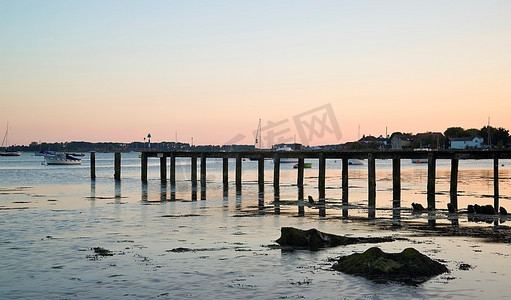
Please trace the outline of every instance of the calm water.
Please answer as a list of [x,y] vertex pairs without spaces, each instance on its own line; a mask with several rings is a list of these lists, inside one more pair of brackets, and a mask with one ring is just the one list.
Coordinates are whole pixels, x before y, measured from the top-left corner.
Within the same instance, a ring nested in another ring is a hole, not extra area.
[[[223,197],[221,179],[222,160],[208,160],[206,200],[191,201],[190,160],[177,160],[177,185],[173,202],[170,186],[159,181],[159,160],[150,160],[149,183],[144,186],[140,181],[140,162],[137,154],[122,154],[122,182],[113,181],[113,154],[97,154],[96,158],[97,181],[91,183],[87,157],[81,166],[41,166],[42,158],[25,154],[18,158],[0,157],[0,298],[5,299],[96,299],[182,298],[337,299],[386,299],[405,298],[428,299],[507,299],[511,291],[509,284],[511,247],[507,244],[490,243],[467,237],[423,237],[408,231],[383,231],[365,221],[342,220],[335,217],[343,214],[336,204],[341,201],[340,161],[327,161],[327,218],[319,218],[317,209],[305,207],[305,217],[297,217],[297,205],[280,205],[280,214],[274,213],[272,180],[273,168],[271,160],[265,164],[265,209],[258,209],[257,162],[243,162],[243,191],[241,197],[234,194],[234,160],[230,165],[231,186],[227,197]],[[314,228],[336,234],[359,236],[395,236],[407,239],[378,245],[385,251],[399,252],[408,247],[413,247],[433,258],[444,261],[451,272],[414,287],[397,284],[377,284],[367,280],[332,271],[329,259],[366,250],[373,245],[354,245],[313,252],[307,251],[281,252],[270,247],[279,236],[281,226],[292,226],[305,229]],[[493,204],[492,161],[460,161],[459,207],[464,208],[468,204]],[[427,165],[415,165],[402,160],[402,207],[409,207],[412,202],[426,203]],[[351,166],[350,171],[350,202],[355,208],[349,211],[350,216],[366,216],[367,190],[367,166]],[[391,161],[377,161],[377,207],[389,209],[392,205],[392,184]],[[449,161],[437,161],[437,208],[445,209],[449,198]],[[281,201],[295,201],[297,197],[296,172],[290,165],[281,164]],[[511,212],[510,161],[503,161],[500,170],[501,204]],[[317,163],[311,159],[314,168],[305,170],[305,194],[317,198]],[[392,222],[391,210],[380,210],[376,212],[377,222]],[[93,247],[102,247],[113,252],[113,256],[95,257]],[[402,211],[402,220],[426,222],[425,218]],[[460,226],[492,226],[485,223],[470,223],[460,217]],[[438,224],[451,224],[446,215],[440,214]],[[459,270],[460,263],[471,264],[471,270]],[[186,253],[170,251],[180,247],[191,249]]]

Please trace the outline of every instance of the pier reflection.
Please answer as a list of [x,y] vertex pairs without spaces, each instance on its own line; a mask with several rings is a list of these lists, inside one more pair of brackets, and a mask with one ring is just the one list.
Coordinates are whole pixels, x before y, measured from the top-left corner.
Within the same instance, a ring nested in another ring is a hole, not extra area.
[[298,185],[298,215],[300,216],[304,216],[304,189],[303,185]]
[[142,203],[144,203],[148,201],[148,184],[146,182],[142,182],[141,187],[141,199]]
[[160,191],[160,201],[163,202],[167,201],[168,200],[167,195],[168,192],[167,187],[167,183],[165,182],[161,182]]
[[277,187],[275,188],[274,189],[274,211],[276,215],[280,214],[280,189],[281,188]]

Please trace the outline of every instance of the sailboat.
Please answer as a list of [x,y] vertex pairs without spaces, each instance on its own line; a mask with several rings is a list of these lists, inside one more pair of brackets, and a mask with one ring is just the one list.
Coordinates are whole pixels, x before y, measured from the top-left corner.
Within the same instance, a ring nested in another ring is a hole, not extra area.
[[[262,134],[261,123],[261,119],[259,119],[258,126],[256,131],[254,145],[256,150],[262,150]],[[259,160],[256,158],[249,158],[250,161],[254,161]],[[265,158],[265,160],[269,160],[272,158]]]
[[8,140],[7,142],[8,134],[8,122],[7,124],[7,128],[1,145],[0,148],[5,148],[4,151],[0,151],[0,156],[19,156],[22,154],[18,151],[14,150],[9,150],[8,147]]

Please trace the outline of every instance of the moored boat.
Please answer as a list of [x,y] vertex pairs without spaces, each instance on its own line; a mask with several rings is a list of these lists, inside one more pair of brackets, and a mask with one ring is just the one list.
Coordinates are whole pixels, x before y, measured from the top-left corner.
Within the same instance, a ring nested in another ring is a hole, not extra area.
[[58,153],[56,154],[45,154],[44,158],[47,165],[76,165],[81,164],[82,160],[71,155],[63,153]]
[[1,152],[0,151],[0,156],[19,156],[22,154],[18,151],[14,150],[6,150]]
[[364,165],[364,160],[362,159],[348,159],[348,165]]
[[0,156],[20,156],[21,154],[19,151],[8,149],[8,140],[7,142],[8,134],[8,122],[7,125],[6,132],[5,134],[1,145],[0,148],[4,148],[4,151],[0,151]]
[[[413,163],[418,163],[416,164],[423,163],[428,163],[428,159],[426,158],[412,158],[411,161]],[[432,150],[428,148],[416,148],[418,149],[414,149],[414,151],[423,151],[427,152]]]
[[[304,168],[312,168],[312,163],[304,163]],[[298,164],[296,164],[292,166],[294,167],[292,168],[296,169],[298,168]]]
[[[280,159],[280,163],[298,163],[298,158],[286,157],[281,157]],[[293,149],[289,147],[280,147],[282,148],[277,148],[276,151],[283,151],[288,152],[293,151]]]

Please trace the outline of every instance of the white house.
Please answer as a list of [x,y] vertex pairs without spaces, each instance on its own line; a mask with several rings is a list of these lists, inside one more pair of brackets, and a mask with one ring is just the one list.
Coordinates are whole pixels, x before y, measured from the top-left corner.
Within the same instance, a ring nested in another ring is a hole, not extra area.
[[450,142],[450,148],[453,149],[481,148],[483,144],[483,138],[482,138],[478,136],[473,136],[471,137],[453,138],[449,138]]

